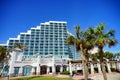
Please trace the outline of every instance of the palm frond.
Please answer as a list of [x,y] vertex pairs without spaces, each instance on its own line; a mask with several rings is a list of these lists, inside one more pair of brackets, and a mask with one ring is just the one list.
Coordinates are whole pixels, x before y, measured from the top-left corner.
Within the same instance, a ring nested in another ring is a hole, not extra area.
[[117,42],[117,40],[112,38],[111,38],[107,40],[108,47],[114,46]]
[[115,35],[115,30],[109,30],[106,35],[110,36],[110,37]]
[[75,41],[75,38],[72,36],[70,36],[66,38],[66,43],[70,45],[74,45]]
[[75,30],[77,38],[81,38],[79,36],[80,30],[80,26],[78,24],[76,27],[75,25]]

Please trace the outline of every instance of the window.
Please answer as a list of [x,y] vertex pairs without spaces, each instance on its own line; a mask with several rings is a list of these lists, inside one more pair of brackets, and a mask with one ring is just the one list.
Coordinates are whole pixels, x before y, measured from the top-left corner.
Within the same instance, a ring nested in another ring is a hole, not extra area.
[[9,40],[9,42],[13,42],[13,40]]
[[48,53],[45,53],[45,55],[48,55]]
[[14,67],[14,76],[18,76],[19,68],[20,67]]

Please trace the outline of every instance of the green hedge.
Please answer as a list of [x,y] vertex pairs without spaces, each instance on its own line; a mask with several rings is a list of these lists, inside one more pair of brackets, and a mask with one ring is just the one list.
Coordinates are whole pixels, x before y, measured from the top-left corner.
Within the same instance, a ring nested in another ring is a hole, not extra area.
[[114,72],[117,70],[115,68],[111,68],[111,71]]
[[60,74],[67,75],[71,74],[70,73],[69,71],[62,71],[64,72],[60,72]]

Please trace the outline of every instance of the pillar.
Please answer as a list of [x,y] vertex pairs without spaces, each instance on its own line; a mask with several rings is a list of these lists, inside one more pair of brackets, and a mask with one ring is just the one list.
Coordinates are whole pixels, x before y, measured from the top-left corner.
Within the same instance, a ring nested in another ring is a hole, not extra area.
[[110,65],[111,64],[107,62],[107,69],[109,73],[111,72]]
[[39,74],[40,76],[40,63],[37,67],[37,72],[36,70],[38,76]]
[[35,68],[33,67],[32,66],[31,75],[35,75]]
[[97,63],[98,71],[98,73],[102,73],[101,70],[100,63]]
[[69,62],[69,67],[70,75],[72,75],[72,65],[70,61]]
[[118,70],[120,73],[120,62],[118,62]]
[[9,76],[12,77],[14,76],[14,65],[15,61],[14,63],[15,59],[15,55],[12,55],[16,53],[13,51],[13,52],[10,52],[11,56],[11,59],[9,65],[10,65],[9,70]]
[[77,73],[77,66],[79,65],[75,64],[74,67],[75,72]]
[[14,67],[11,65],[9,69],[9,76],[12,77],[14,76]]
[[22,76],[22,67],[20,67],[19,70],[18,76]]
[[61,65],[60,70],[60,72],[63,72],[63,65]]
[[120,71],[120,64],[119,59],[117,59],[116,66],[116,70],[119,71]]
[[69,71],[69,66],[67,64],[66,70]]
[[91,74],[94,74],[94,66],[91,62],[90,64],[91,68],[90,66],[91,70]]
[[55,70],[55,65],[53,65],[52,68],[52,72],[54,75],[56,71]]
[[48,75],[50,71],[50,67],[48,66],[47,66],[47,73]]

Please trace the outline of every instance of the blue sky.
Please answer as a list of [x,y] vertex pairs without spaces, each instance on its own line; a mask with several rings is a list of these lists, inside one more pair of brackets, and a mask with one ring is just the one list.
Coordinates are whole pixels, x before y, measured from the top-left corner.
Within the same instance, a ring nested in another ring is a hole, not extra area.
[[[118,41],[119,42],[120,42],[120,1],[118,0],[0,0],[0,40],[0,44],[5,43],[6,43],[9,38],[13,38],[18,36],[17,35],[21,32],[27,32],[31,27],[35,27],[41,23],[44,22],[51,21],[49,20],[58,21],[67,21],[68,28],[70,32],[74,34],[74,26],[78,24],[80,25],[83,30],[85,30],[90,26],[95,26],[99,24],[100,22],[104,22],[106,25],[106,31],[112,29],[114,29],[116,32],[115,36]],[[105,48],[105,50],[109,50],[112,52],[120,52],[120,43],[118,43],[116,46],[109,49],[107,48]]]

